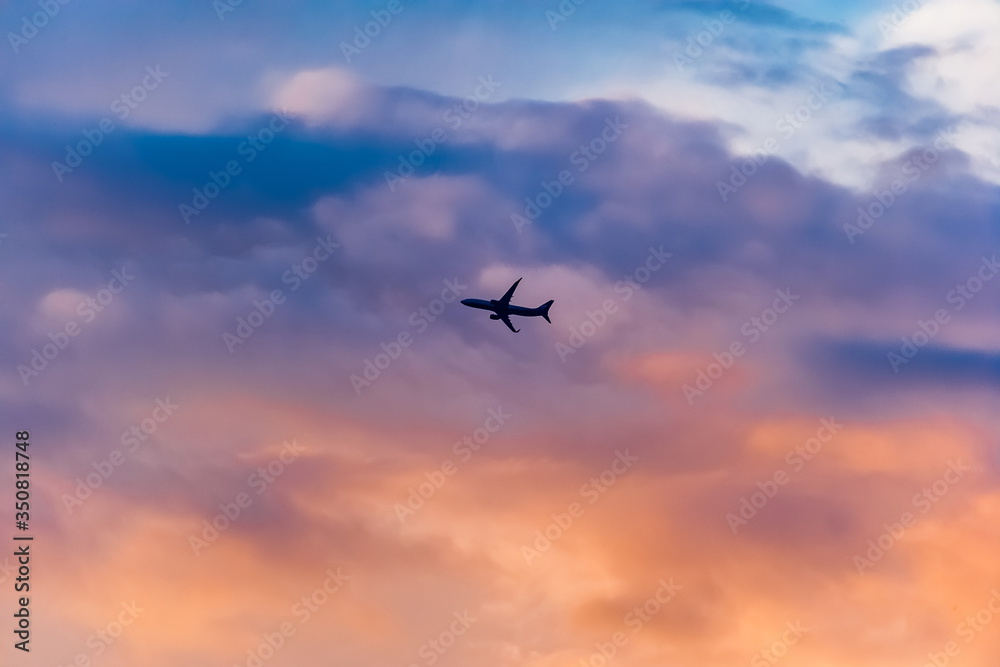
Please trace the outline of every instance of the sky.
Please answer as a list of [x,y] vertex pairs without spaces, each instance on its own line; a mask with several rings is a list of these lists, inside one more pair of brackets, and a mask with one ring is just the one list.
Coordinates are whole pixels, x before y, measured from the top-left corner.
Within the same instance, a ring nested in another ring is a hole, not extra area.
[[[875,2],[708,0],[614,3],[593,0],[312,2],[127,2],[0,1],[0,422],[4,423],[6,555],[0,557],[5,665],[59,666],[648,667],[842,667],[995,666],[1000,658],[1000,422],[995,404],[1000,383],[1000,260],[1000,4],[994,0]],[[517,317],[518,335],[459,299],[496,299],[521,277],[513,302],[531,308],[552,299],[551,321]],[[29,511],[15,516],[17,445],[27,434]],[[29,544],[29,574],[20,593],[17,549]]]

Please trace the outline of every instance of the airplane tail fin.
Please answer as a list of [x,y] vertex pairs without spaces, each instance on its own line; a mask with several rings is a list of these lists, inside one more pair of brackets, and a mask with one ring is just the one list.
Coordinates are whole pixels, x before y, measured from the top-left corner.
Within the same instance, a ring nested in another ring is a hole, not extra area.
[[551,321],[549,317],[549,309],[554,302],[554,300],[551,300],[540,306],[541,314],[544,319],[551,324]]

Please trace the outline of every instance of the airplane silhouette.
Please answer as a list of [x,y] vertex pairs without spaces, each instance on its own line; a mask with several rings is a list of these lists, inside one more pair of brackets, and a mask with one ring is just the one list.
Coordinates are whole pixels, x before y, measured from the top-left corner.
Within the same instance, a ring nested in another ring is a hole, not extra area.
[[527,316],[540,316],[550,323],[548,312],[554,300],[550,300],[536,308],[528,308],[514,305],[510,305],[511,298],[521,279],[520,277],[499,300],[465,299],[460,302],[464,305],[475,308],[493,311],[494,314],[490,315],[490,320],[501,320],[514,333],[520,332],[511,324],[510,315]]

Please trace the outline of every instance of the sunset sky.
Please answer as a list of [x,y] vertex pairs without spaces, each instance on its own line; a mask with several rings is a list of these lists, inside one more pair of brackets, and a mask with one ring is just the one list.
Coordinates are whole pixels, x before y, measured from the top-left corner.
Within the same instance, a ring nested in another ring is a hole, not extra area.
[[[616,3],[591,0],[317,2],[0,1],[0,338],[6,556],[0,556],[1,665],[140,667],[605,667],[996,667],[1000,662],[1000,118],[1000,1],[669,0]],[[14,447],[16,431],[31,432],[31,653],[15,650]],[[513,303],[532,308],[552,299],[551,320],[516,318],[517,335],[459,299],[497,299],[520,277]]]

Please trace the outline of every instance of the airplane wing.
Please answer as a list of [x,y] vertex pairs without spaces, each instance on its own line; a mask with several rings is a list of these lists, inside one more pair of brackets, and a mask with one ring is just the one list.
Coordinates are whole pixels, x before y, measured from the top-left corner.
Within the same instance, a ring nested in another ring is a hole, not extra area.
[[514,328],[511,321],[507,315],[505,315],[500,317],[500,318],[509,329],[515,333],[519,333],[519,330]]
[[[514,282],[504,295],[499,301],[499,303],[505,306],[509,305],[511,298],[521,279],[520,277],[518,280]],[[513,327],[510,328],[513,330]]]

